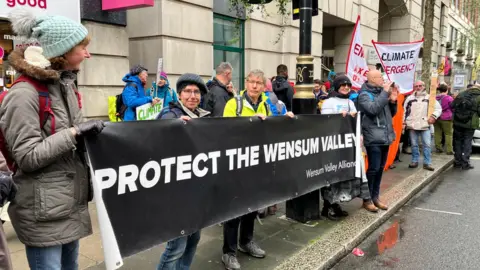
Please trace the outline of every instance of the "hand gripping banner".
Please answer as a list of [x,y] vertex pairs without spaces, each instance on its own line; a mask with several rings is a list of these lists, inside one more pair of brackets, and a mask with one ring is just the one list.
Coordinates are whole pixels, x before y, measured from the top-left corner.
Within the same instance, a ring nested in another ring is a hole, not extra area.
[[416,65],[418,58],[420,49],[423,44],[423,39],[419,41],[402,43],[385,43],[372,41],[385,72],[389,80],[395,82],[395,84],[399,86],[400,93],[404,94],[412,91],[415,78]]

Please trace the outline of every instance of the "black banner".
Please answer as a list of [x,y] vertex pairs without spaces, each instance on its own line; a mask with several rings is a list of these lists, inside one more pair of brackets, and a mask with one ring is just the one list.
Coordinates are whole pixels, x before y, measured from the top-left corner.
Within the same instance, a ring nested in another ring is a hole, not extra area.
[[187,235],[201,229],[242,215],[255,210],[296,197],[329,184],[355,178],[355,118],[336,115],[307,115],[294,118],[270,117],[263,121],[256,118],[226,118],[196,119],[186,122],[177,119],[173,120],[127,122],[109,124],[100,135],[86,140],[87,147],[97,183],[102,187],[102,196],[122,258],[182,235]]

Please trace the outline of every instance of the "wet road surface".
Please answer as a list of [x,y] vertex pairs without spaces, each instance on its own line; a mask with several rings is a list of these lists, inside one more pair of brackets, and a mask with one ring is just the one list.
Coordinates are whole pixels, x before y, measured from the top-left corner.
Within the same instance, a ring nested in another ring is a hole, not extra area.
[[389,220],[373,233],[358,247],[365,252],[365,257],[356,257],[351,253],[331,269],[434,269],[480,269],[480,156],[477,152],[472,158],[472,165],[476,166],[474,170],[464,171],[457,169],[449,169],[412,199]]

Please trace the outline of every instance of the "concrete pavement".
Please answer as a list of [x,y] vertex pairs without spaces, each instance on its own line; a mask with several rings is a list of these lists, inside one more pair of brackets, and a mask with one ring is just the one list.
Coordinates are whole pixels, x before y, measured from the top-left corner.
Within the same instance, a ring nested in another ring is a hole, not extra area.
[[[323,221],[315,221],[310,224],[301,224],[284,219],[284,204],[279,205],[280,209],[276,216],[272,216],[262,220],[263,225],[256,224],[255,238],[261,247],[267,251],[267,257],[263,259],[255,259],[239,254],[239,260],[242,265],[242,269],[317,269],[331,266],[346,254],[391,215],[416,192],[451,163],[451,156],[439,155],[433,155],[433,165],[438,169],[434,172],[428,172],[420,168],[416,169],[407,169],[409,156],[404,157],[404,162],[398,164],[396,169],[386,172],[381,187],[384,200],[389,203],[391,207],[389,211],[376,214],[369,213],[361,209],[361,200],[357,199],[342,205],[351,215],[341,222]],[[197,250],[192,270],[217,269],[224,269],[221,260],[221,250],[223,241],[222,232],[222,227],[216,225],[202,230],[202,238]],[[98,270],[105,269],[103,263],[103,253],[94,204],[91,204],[91,211],[94,228],[94,235],[81,240],[80,255],[80,269]],[[165,245],[160,245],[151,249],[125,259],[125,266],[121,269],[155,269]],[[10,223],[6,223],[5,228],[7,235],[15,269],[28,269],[24,247],[17,239]]]
[[[387,268],[406,269],[477,269],[480,264],[480,258],[477,253],[480,236],[477,231],[480,220],[478,213],[480,202],[477,198],[480,191],[478,174],[480,170],[480,160],[472,160],[472,164],[477,168],[473,170],[467,171],[451,169],[436,179],[417,196],[410,201],[394,216],[367,238],[359,247],[365,251],[365,257],[356,257],[351,254],[346,257],[333,268],[335,269],[383,269]],[[392,247],[382,252],[383,248],[377,244],[385,237],[385,233],[389,230],[398,223],[398,240],[393,243]]]

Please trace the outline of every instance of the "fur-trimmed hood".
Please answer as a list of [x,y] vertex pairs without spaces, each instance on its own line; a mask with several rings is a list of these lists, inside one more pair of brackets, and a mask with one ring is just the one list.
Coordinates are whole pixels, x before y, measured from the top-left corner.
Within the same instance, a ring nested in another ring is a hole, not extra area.
[[26,62],[24,54],[25,49],[14,49],[9,56],[9,64],[18,72],[24,75],[31,77],[40,81],[59,81],[61,72],[54,70],[50,68],[43,68],[34,66]]

